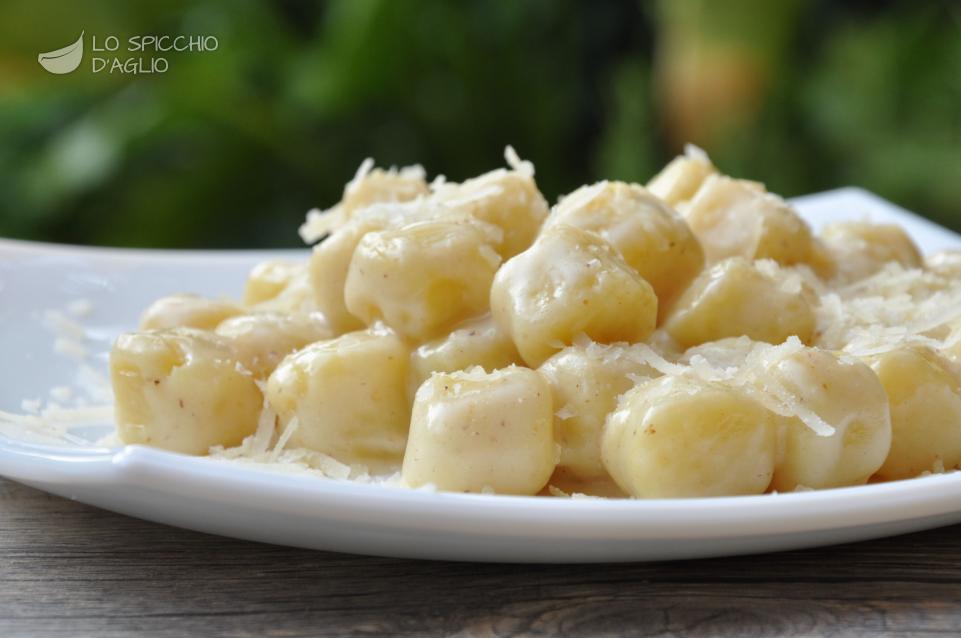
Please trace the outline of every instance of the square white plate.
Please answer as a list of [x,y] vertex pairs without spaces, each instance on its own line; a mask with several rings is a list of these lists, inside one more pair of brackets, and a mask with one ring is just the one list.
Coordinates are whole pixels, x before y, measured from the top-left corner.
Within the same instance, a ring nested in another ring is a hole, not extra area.
[[[772,551],[873,538],[961,522],[961,472],[859,487],[787,494],[703,499],[621,500],[570,499],[434,493],[269,472],[137,446],[108,450],[80,440],[77,445],[39,443],[9,425],[0,433],[0,475],[73,499],[140,518],[221,535],[308,548],[403,557],[510,562],[572,562],[676,559]],[[105,370],[107,349],[114,335],[135,325],[141,310],[157,296],[186,290],[212,296],[237,295],[250,265],[269,256],[305,256],[307,252],[193,252],[93,249],[0,240],[0,350],[4,358],[0,410],[19,412],[23,398],[46,397],[51,387],[74,385],[79,363],[54,351],[54,337],[43,321],[47,310],[64,308],[79,298],[91,300],[94,311],[82,321],[89,331],[90,366]],[[865,219],[901,223],[927,253],[961,246],[961,237],[861,190],[850,188],[799,198],[793,202],[816,228],[828,220]],[[91,442],[104,432],[93,429],[85,434]]]

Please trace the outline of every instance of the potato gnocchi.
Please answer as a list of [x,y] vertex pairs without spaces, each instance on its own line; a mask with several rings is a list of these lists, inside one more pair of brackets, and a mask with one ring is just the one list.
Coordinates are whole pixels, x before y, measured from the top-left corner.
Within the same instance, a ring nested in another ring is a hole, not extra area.
[[730,496],[849,486],[959,469],[961,457],[961,252],[923,257],[909,236],[897,226],[842,222],[815,232],[790,205],[759,183],[723,175],[702,150],[691,146],[645,185],[606,180],[574,190],[551,206],[536,185],[534,167],[507,147],[507,166],[459,183],[427,178],[423,168],[381,169],[365,160],[334,207],[310,211],[299,233],[314,248],[307,261],[266,261],[250,271],[241,301],[207,299],[186,294],[162,298],[145,310],[138,331],[120,336],[110,357],[118,435],[124,443],[149,445],[181,453],[274,462],[297,450],[297,462],[335,480],[377,477],[409,488],[512,495],[659,498]]

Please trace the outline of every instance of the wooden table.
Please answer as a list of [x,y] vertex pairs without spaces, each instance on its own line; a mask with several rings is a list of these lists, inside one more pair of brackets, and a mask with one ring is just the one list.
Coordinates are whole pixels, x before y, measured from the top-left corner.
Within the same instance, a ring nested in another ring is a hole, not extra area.
[[85,506],[0,479],[0,636],[97,636],[144,635],[305,636],[354,633],[500,635],[504,634],[769,635],[958,635],[961,631],[961,526],[846,546],[751,557],[668,563],[593,565],[498,565],[397,560],[298,550],[220,538],[140,521]]

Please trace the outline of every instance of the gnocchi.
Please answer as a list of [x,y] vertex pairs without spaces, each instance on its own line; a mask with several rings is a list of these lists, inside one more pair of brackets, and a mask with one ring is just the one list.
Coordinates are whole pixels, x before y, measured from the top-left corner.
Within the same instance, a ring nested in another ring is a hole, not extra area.
[[278,293],[270,299],[266,299],[250,307],[253,312],[271,312],[292,315],[308,315],[318,312],[318,308],[307,270],[302,268],[295,272],[292,276]]
[[836,276],[843,282],[850,282],[865,278],[875,273],[887,263],[895,262],[910,268],[918,268],[923,265],[919,250],[907,234],[898,226],[887,224],[875,224],[863,222],[841,222],[828,225],[820,232],[820,238],[837,266]]
[[701,270],[704,264],[704,257],[700,245],[685,222],[676,212],[655,196],[639,186],[620,182],[603,182],[590,186],[585,186],[562,199],[552,212],[544,227],[549,228],[564,224],[597,233],[617,250],[627,263],[651,285],[658,299],[659,313],[663,314],[673,300]]
[[651,286],[626,263],[613,247],[596,234],[566,225],[558,225],[545,230],[529,249],[511,259],[498,270],[490,290],[491,311],[496,322],[513,340],[521,356],[528,365],[537,366],[554,353],[573,343],[573,338],[582,333],[601,343],[644,341],[655,328],[657,312],[657,299]]
[[533,241],[548,213],[547,203],[534,182],[533,170],[516,160],[514,170],[499,169],[459,184],[445,184],[439,190],[436,196],[444,205],[467,213],[478,220],[488,223],[500,229],[501,235],[495,243],[495,248],[505,260],[528,248]]
[[816,326],[814,310],[810,301],[811,294],[802,278],[769,262],[751,262],[739,257],[732,257],[717,264],[702,273],[678,299],[664,323],[665,330],[684,348],[729,337],[746,336],[754,340],[778,344],[793,335],[810,344]]
[[362,163],[354,177],[345,187],[341,201],[330,209],[323,211],[315,209],[308,212],[306,222],[298,229],[302,239],[308,244],[312,244],[353,219],[358,213],[378,204],[392,204],[409,202],[430,194],[423,169],[418,166],[409,166],[399,170],[391,169],[386,171],[375,167],[373,161],[369,158]]
[[249,272],[240,302],[176,295],[160,299],[144,311],[139,331],[118,338],[109,356],[118,436],[123,442],[146,444],[182,453],[275,464],[295,461],[328,476],[458,492],[625,498],[675,498],[744,495],[851,486],[961,468],[961,252],[924,258],[907,233],[895,226],[845,222],[827,225],[816,236],[786,200],[767,192],[763,184],[722,175],[701,149],[690,147],[644,185],[605,180],[570,191],[551,208],[534,180],[534,167],[507,148],[507,167],[456,184],[439,177],[428,184],[423,168],[379,169],[366,160],[332,209],[311,211],[300,233],[314,247],[307,261],[264,261]]
[[420,167],[412,166],[399,170],[386,170],[374,168],[359,179],[355,179],[346,186],[340,206],[342,207],[348,220],[358,211],[378,203],[406,202],[425,196],[430,192],[424,177],[424,172]]
[[553,417],[550,390],[545,381],[535,371],[518,367],[510,367],[489,373],[479,369],[449,373],[434,373],[417,391],[413,406],[410,435],[403,460],[402,475],[405,482],[415,487],[431,484],[442,490],[478,492],[488,490],[505,494],[535,494],[545,486],[556,464],[556,452],[552,431]]
[[363,211],[352,218],[350,222],[339,228],[313,249],[308,268],[308,277],[316,306],[337,334],[358,330],[364,327],[363,321],[350,312],[345,302],[345,287],[351,261],[358,244],[367,233],[401,225],[408,219],[416,218],[416,209],[400,206],[378,206]]
[[346,309],[369,325],[381,320],[402,335],[417,340],[426,340],[448,332],[457,323],[488,311],[491,283],[500,264],[500,258],[489,243],[495,235],[485,223],[460,220],[421,221],[397,229],[368,233],[359,242],[350,263],[344,291]]
[[754,400],[732,388],[719,384],[681,376],[668,376],[640,384],[623,396],[616,410],[607,417],[601,445],[603,463],[616,483],[627,493],[637,498],[651,498],[759,494],[767,490],[773,475],[777,448],[777,431],[774,415]]
[[397,336],[385,329],[349,333],[333,339],[314,343],[289,355],[280,363],[267,380],[266,397],[271,408],[275,411],[282,427],[294,427],[289,444],[325,453],[343,462],[381,468],[399,461],[403,455],[409,423],[410,406],[406,388],[409,349]]
[[520,357],[512,341],[496,324],[488,314],[461,324],[447,335],[422,344],[411,352],[411,381],[414,391],[435,372],[453,372],[479,366],[489,372],[515,364],[521,364]]
[[772,259],[784,265],[808,262],[812,256],[812,235],[807,225],[788,204],[778,197],[765,192],[762,186],[756,183],[713,174],[706,179],[682,212],[692,231],[702,246],[708,263],[716,263],[727,258],[739,256],[749,260]]
[[293,279],[302,273],[304,269],[302,264],[280,260],[272,260],[260,263],[252,269],[247,279],[244,291],[243,301],[246,306],[252,306],[272,300],[282,293],[291,283]]
[[215,333],[229,341],[233,347],[239,362],[257,378],[266,378],[286,355],[311,343],[331,338],[332,335],[325,321],[318,315],[292,315],[277,313],[262,313],[258,314],[236,316],[225,320],[216,327]]
[[585,481],[607,478],[608,474],[601,459],[601,435],[607,415],[614,410],[619,396],[640,382],[660,375],[631,351],[631,346],[621,344],[607,345],[591,344],[586,346],[571,346],[552,356],[538,370],[550,385],[555,406],[554,423],[555,437],[562,451],[558,468],[570,476]]
[[889,401],[893,433],[890,452],[878,472],[879,477],[889,480],[911,478],[923,472],[955,468],[961,464],[961,381],[948,362],[934,352],[922,347],[908,346],[870,357],[869,361],[885,390]]
[[670,206],[677,207],[686,203],[692,198],[707,178],[717,172],[715,168],[704,151],[692,145],[688,145],[684,154],[675,158],[659,173],[650,180],[647,185],[647,189]]
[[892,435],[891,418],[884,386],[871,369],[863,363],[850,357],[839,357],[831,353],[812,348],[805,349],[780,361],[766,372],[809,410],[834,428],[834,432],[826,436],[819,435],[796,417],[785,419],[781,424],[779,456],[772,483],[773,488],[780,491],[791,491],[801,486],[815,489],[863,484],[880,469],[889,453]]
[[214,328],[223,320],[240,314],[244,311],[234,303],[224,300],[213,300],[190,294],[178,294],[159,299],[149,306],[141,316],[140,330],[159,330],[183,327],[209,330]]
[[111,379],[116,396],[115,413],[118,436],[124,443],[149,445],[187,454],[202,455],[215,445],[236,446],[256,429],[263,397],[251,374],[239,366],[236,353],[227,341],[206,331],[188,328],[125,334],[117,339],[110,354]]

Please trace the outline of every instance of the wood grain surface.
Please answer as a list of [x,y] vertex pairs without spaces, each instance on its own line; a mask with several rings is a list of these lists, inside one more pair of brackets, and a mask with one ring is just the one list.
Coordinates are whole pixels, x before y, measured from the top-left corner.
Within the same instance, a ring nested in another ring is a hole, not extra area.
[[0,479],[0,636],[306,636],[360,634],[383,635],[683,635],[700,636],[861,635],[865,636],[961,634],[961,526],[846,546],[759,556],[669,563],[529,566],[397,560],[299,550],[220,538],[136,520],[85,506]]

